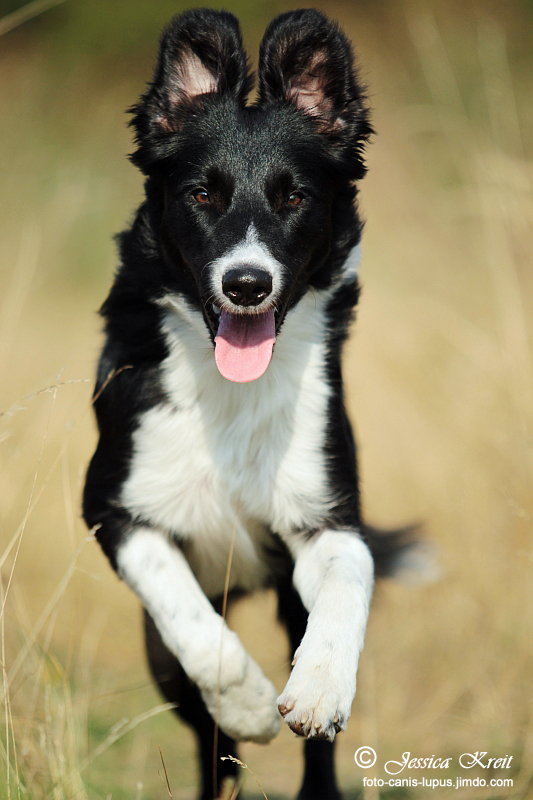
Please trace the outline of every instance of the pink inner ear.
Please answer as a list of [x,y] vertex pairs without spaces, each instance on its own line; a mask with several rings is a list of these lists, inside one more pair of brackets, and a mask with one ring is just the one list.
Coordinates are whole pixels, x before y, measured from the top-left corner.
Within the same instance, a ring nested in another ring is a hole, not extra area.
[[305,112],[315,116],[319,116],[327,113],[331,108],[331,102],[327,100],[322,89],[323,85],[319,77],[308,75],[300,77],[296,82],[293,81],[288,93],[290,98],[299,108]]
[[183,55],[178,68],[176,78],[176,89],[192,98],[202,94],[215,92],[217,88],[215,77],[212,74],[197,56],[190,51],[186,51]]
[[[196,55],[190,50],[186,50],[182,55],[180,61],[174,64],[172,72],[167,85],[167,95],[170,108],[178,108],[184,101],[193,99],[198,96],[205,94],[216,92],[218,87],[215,77]],[[156,120],[161,129],[166,133],[176,132],[179,128],[172,116],[161,115]]]
[[325,77],[321,72],[320,68],[324,61],[326,55],[318,52],[307,66],[305,72],[291,79],[288,90],[288,98],[294,102],[303,111],[314,116],[327,116],[332,106],[331,100],[325,96]]

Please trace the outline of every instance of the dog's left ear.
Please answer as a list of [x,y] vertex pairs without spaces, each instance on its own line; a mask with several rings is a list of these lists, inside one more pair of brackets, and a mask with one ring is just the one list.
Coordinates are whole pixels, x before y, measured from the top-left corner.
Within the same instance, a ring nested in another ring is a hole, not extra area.
[[272,104],[283,105],[292,104],[306,114],[314,117],[318,130],[340,143],[351,144],[359,150],[372,132],[369,122],[369,113],[363,90],[357,79],[351,45],[338,26],[319,11],[312,9],[305,9],[282,14],[275,18],[266,30],[260,47],[259,70],[259,102],[261,106]]
[[134,114],[131,124],[136,128],[138,149],[131,159],[142,168],[164,156],[169,147],[169,135],[179,134],[189,118],[199,112],[207,96],[231,96],[243,105],[250,88],[252,80],[248,70],[247,59],[243,46],[239,24],[235,16],[228,12],[205,9],[195,9],[174,17],[170,24],[161,37],[159,55],[153,79],[137,104],[129,110]]

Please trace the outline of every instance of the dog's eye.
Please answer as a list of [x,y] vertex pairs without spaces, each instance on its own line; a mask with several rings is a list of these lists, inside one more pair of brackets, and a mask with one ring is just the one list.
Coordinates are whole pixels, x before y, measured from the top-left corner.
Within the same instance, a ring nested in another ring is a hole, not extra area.
[[304,199],[302,193],[298,192],[292,192],[287,201],[287,204],[293,206],[299,206],[303,199]]
[[192,195],[196,201],[196,202],[201,204],[205,204],[210,202],[209,194],[205,189],[201,188],[196,188],[192,193]]

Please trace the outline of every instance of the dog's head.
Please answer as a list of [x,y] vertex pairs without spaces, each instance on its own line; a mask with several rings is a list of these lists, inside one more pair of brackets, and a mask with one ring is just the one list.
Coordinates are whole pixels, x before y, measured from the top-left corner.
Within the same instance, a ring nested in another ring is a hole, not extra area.
[[260,48],[258,100],[252,105],[245,104],[252,83],[236,17],[228,13],[202,9],[175,18],[163,36],[154,79],[133,111],[138,149],[131,159],[148,175],[147,190],[165,262],[187,288],[187,298],[202,312],[215,344],[215,358],[222,375],[240,383],[258,378],[267,368],[276,336],[287,312],[310,287],[328,287],[361,233],[355,205],[354,182],[365,174],[361,151],[371,131],[363,94],[355,76],[351,46],[337,26],[316,10],[302,10],[279,15],[267,29]]

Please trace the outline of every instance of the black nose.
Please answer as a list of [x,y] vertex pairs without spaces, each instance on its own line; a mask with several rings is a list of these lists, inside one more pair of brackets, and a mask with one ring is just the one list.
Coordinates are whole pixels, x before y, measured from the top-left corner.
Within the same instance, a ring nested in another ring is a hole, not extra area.
[[246,307],[258,305],[269,296],[272,290],[272,278],[270,274],[264,270],[250,267],[231,268],[223,277],[222,284],[223,292],[231,301],[234,305]]

